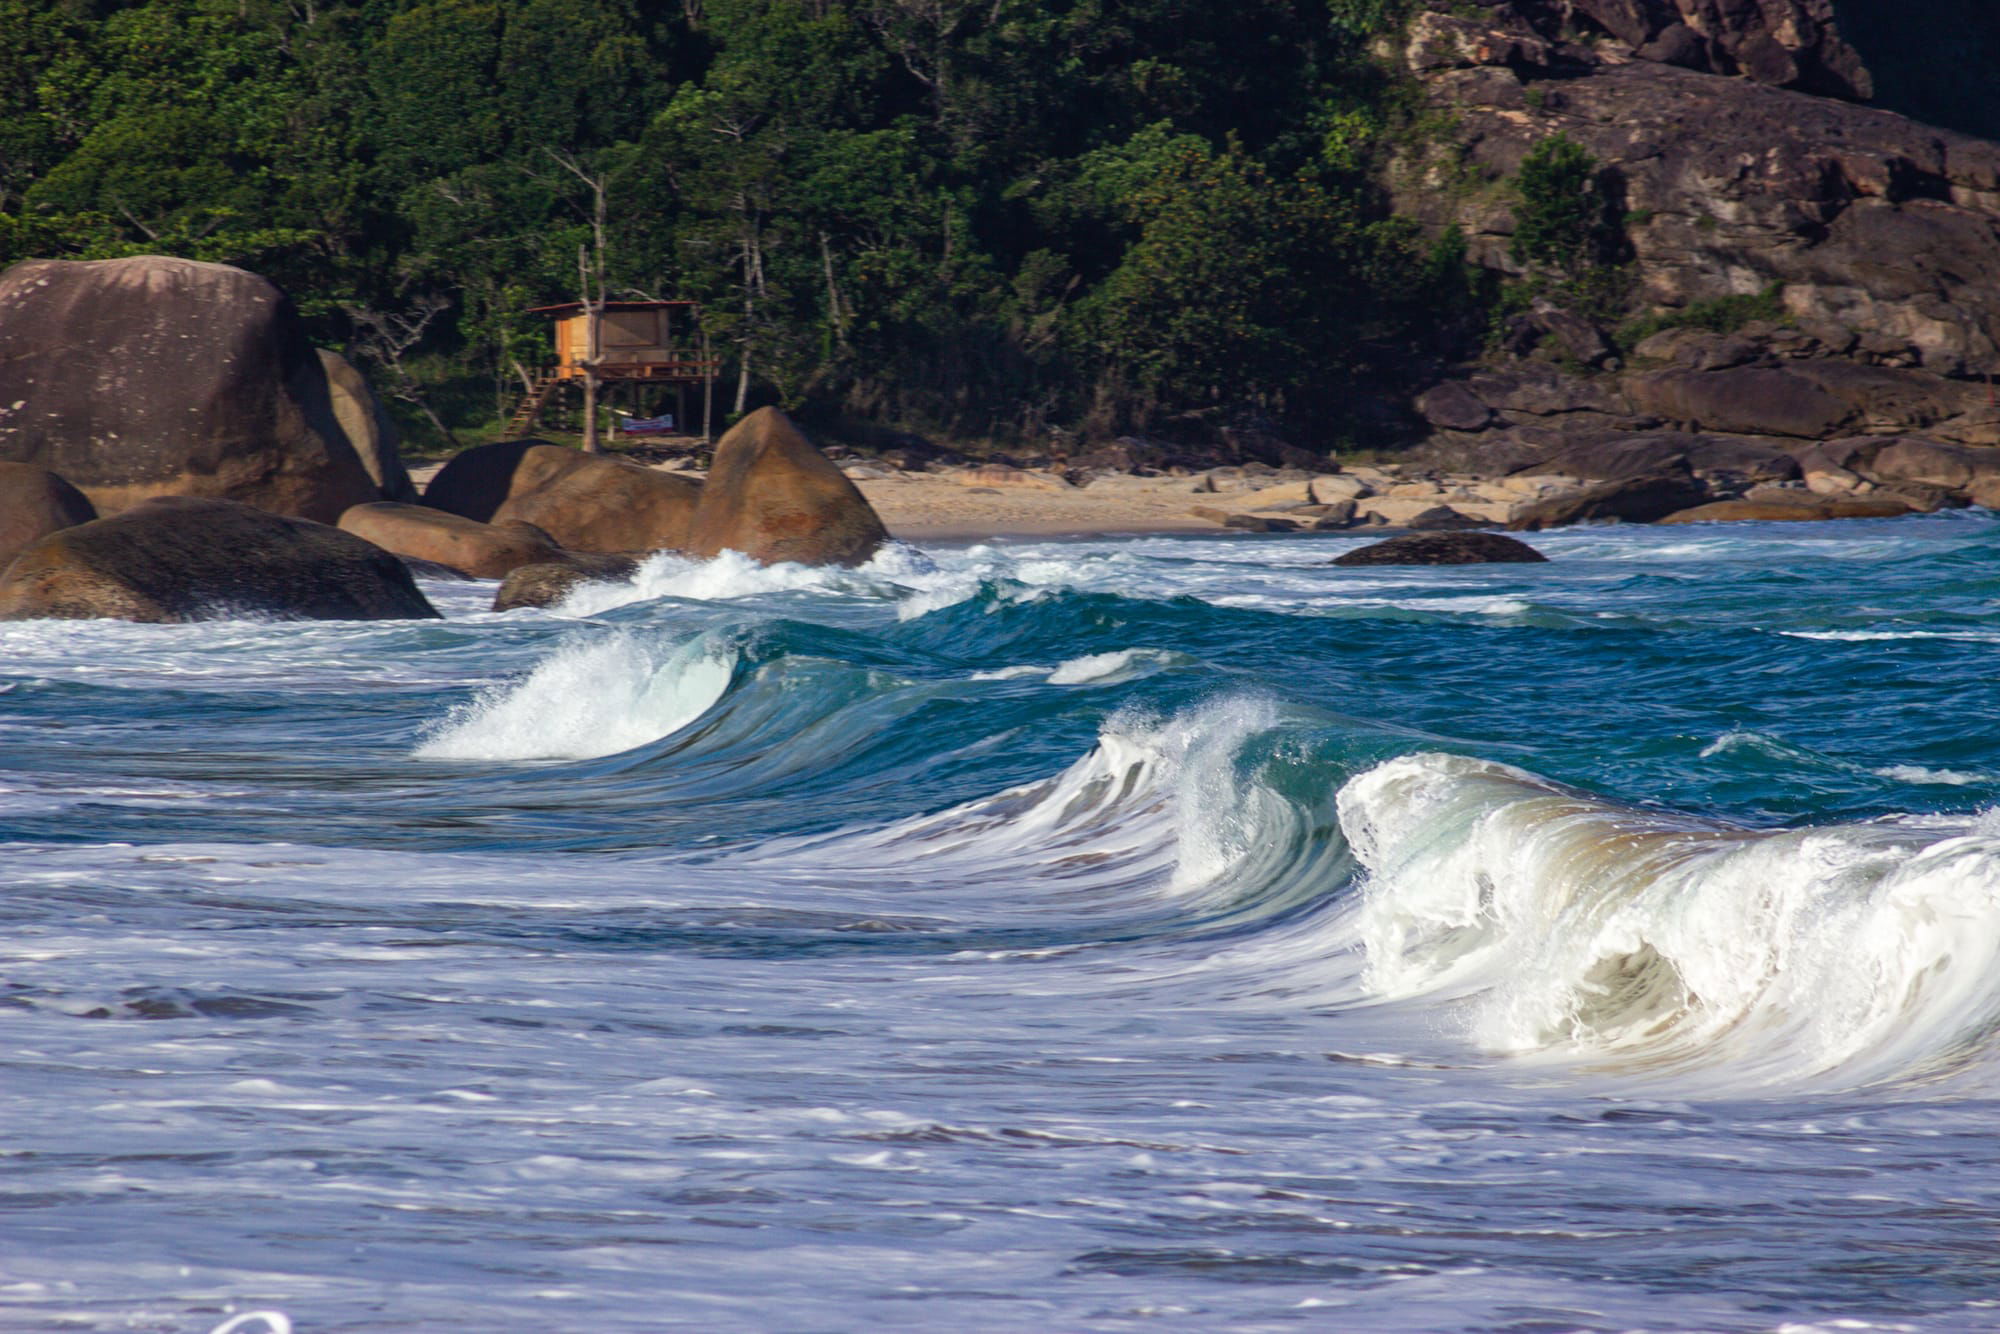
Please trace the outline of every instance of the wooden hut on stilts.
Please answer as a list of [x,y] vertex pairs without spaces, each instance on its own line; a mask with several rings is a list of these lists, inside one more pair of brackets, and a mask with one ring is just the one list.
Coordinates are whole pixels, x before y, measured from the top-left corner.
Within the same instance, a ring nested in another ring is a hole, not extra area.
[[572,302],[533,309],[527,313],[545,315],[554,321],[555,363],[528,371],[523,395],[508,428],[515,437],[531,432],[554,397],[571,386],[581,387],[593,373],[598,386],[629,384],[674,390],[673,426],[677,433],[687,434],[695,389],[699,389],[702,439],[713,442],[713,391],[721,363],[712,354],[698,303],[691,301],[606,301],[597,317],[597,346],[592,354],[592,310],[588,303]]

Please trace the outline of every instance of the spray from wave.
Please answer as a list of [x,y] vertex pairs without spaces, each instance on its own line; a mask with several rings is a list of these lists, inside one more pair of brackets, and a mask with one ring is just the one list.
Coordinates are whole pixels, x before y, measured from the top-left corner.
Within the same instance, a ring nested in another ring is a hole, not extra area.
[[731,683],[738,652],[706,634],[667,649],[630,632],[571,641],[520,681],[493,686],[448,716],[414,751],[418,758],[436,760],[507,761],[582,759],[614,754],[659,740],[700,717],[721,698]]
[[1622,1068],[1709,1074],[1731,1087],[1923,1077],[1966,1065],[2000,1020],[2000,830],[1976,820],[1913,819],[1764,832],[1671,813],[1616,805],[1497,763],[1427,752],[1389,761],[1349,781],[1337,798],[1341,824],[1367,874],[1358,924],[1371,989],[1388,999],[1440,994],[1464,999],[1473,1038],[1494,1052],[1611,1059]]

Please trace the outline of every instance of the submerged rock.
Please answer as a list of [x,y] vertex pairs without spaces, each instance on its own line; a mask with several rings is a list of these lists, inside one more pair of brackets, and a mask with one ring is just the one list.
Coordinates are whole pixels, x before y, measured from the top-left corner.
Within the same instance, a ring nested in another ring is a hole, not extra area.
[[57,474],[29,464],[0,462],[0,571],[23,549],[48,535],[99,517],[88,498]]
[[1546,563],[1548,558],[1529,545],[1516,539],[1491,531],[1411,533],[1353,550],[1333,559],[1330,564],[1345,566],[1402,565],[1447,565],[1489,563]]
[[549,534],[528,523],[513,520],[488,525],[421,505],[378,502],[352,508],[342,515],[338,527],[402,557],[435,563],[477,578],[503,578],[517,567],[558,558],[561,549]]
[[855,566],[867,561],[889,536],[878,516],[858,489],[774,407],[752,413],[723,436],[716,448],[713,466],[700,494],[684,550],[698,557],[710,557],[735,549],[765,564],[785,562]]
[[522,607],[543,607],[555,604],[580,584],[630,578],[639,568],[641,555],[563,552],[555,559],[522,566],[507,575],[496,595],[492,610],[504,611]]
[[112,618],[145,622],[176,622],[250,615],[342,620],[437,618],[438,614],[417,589],[409,571],[396,556],[337,528],[222,500],[172,497],[151,500],[121,514],[64,529],[29,546],[0,577],[0,620]]

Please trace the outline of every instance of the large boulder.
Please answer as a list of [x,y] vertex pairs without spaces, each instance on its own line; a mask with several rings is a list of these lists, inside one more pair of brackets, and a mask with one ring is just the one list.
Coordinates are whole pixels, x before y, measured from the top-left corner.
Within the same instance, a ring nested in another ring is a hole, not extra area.
[[0,577],[0,620],[110,618],[149,622],[173,622],[250,615],[345,620],[437,618],[408,571],[394,555],[336,528],[222,500],[171,497],[151,500],[117,515],[61,530],[28,547]]
[[29,463],[59,472],[108,514],[161,495],[210,496],[331,523],[347,508],[381,496],[338,422],[325,370],[289,298],[262,277],[227,266],[156,256],[86,262],[30,260],[0,272],[0,460]]
[[1352,550],[1334,558],[1330,563],[1343,566],[1416,565],[1450,565],[1484,563],[1546,563],[1547,557],[1526,543],[1500,534],[1487,532],[1428,532],[1405,535]]
[[1955,446],[1919,437],[1900,437],[1881,442],[1865,465],[1864,476],[1879,483],[1918,483],[1953,491],[1967,491],[1977,483],[2000,480],[2000,448]]
[[526,607],[544,607],[559,602],[578,586],[587,583],[628,579],[637,571],[644,552],[627,555],[567,552],[552,560],[519,567],[510,573],[497,591],[492,609],[497,612]]
[[703,486],[686,478],[625,460],[570,452],[570,462],[542,484],[512,496],[492,515],[495,524],[517,521],[535,525],[568,550],[605,553],[675,549],[685,546]]
[[685,549],[695,556],[712,557],[724,550],[738,550],[765,564],[784,562],[856,566],[868,560],[889,535],[877,515],[855,486],[774,407],[755,411],[730,430],[716,446],[713,465],[701,493]]
[[331,410],[335,421],[384,499],[396,502],[416,502],[417,493],[400,456],[400,434],[364,376],[341,355],[322,348],[318,353],[328,385]]
[[1531,502],[1517,509],[1507,527],[1519,531],[1532,531],[1590,521],[1651,522],[1702,503],[1709,497],[1702,485],[1685,474],[1665,474],[1609,481]]
[[436,564],[478,578],[503,578],[520,566],[557,559],[561,549],[547,533],[525,522],[481,523],[421,505],[377,502],[352,508],[342,515],[338,527],[399,556]]
[[30,464],[0,462],[0,571],[22,550],[47,535],[99,517],[88,499],[58,475]]
[[489,522],[506,501],[537,488],[569,469],[581,456],[577,451],[536,439],[495,442],[466,449],[452,456],[427,484],[422,498],[425,505],[483,523]]
[[1898,497],[1843,497],[1803,491],[1783,495],[1771,494],[1708,503],[1663,517],[1656,522],[1668,525],[1721,521],[1809,521],[1842,518],[1872,518],[1895,517],[1911,513],[1915,507]]
[[1852,419],[1855,410],[1820,385],[1790,370],[1745,367],[1703,372],[1673,371],[1629,377],[1624,385],[1634,404],[1642,411],[1687,425],[1688,429],[1815,439],[1824,438]]

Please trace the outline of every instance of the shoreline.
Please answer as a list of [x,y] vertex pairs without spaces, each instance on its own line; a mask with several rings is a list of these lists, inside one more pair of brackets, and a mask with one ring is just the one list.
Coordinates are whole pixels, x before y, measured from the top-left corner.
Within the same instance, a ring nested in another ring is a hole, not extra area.
[[[1103,473],[1081,476],[980,464],[938,471],[896,470],[875,460],[856,459],[840,465],[895,541],[963,546],[995,541],[1055,541],[1115,538],[1307,535],[1377,540],[1410,532],[1461,529],[1535,531],[1610,519],[1636,523],[1758,519],[1816,521],[1927,512],[1945,503],[1942,497],[1884,494],[1860,479],[1822,489],[1823,478],[1710,492],[1692,477],[1664,498],[1643,494],[1658,487],[1658,477],[1607,483],[1556,473],[1501,477],[1413,472],[1392,463],[1317,473],[1252,465],[1181,474]],[[420,492],[444,465],[436,462],[408,470]],[[686,463],[649,464],[657,470],[700,478]],[[1624,503],[1633,486],[1642,505]]]

